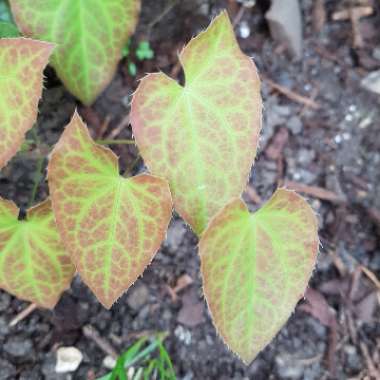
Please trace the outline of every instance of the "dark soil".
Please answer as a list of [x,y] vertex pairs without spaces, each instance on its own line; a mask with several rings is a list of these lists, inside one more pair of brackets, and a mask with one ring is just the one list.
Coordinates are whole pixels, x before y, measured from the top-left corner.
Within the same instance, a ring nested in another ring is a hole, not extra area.
[[[31,380],[94,379],[108,371],[102,363],[106,355],[95,342],[84,335],[83,326],[90,325],[119,352],[125,350],[140,334],[163,331],[169,334],[165,343],[173,361],[178,379],[194,380],[285,379],[378,379],[380,356],[380,324],[379,291],[361,270],[361,265],[380,278],[380,97],[360,87],[361,79],[370,72],[380,69],[380,60],[374,56],[375,49],[380,47],[380,6],[374,0],[375,15],[361,19],[360,26],[364,40],[364,48],[352,48],[352,27],[349,21],[332,21],[331,13],[346,6],[343,1],[325,0],[327,20],[320,34],[312,31],[314,0],[302,0],[304,27],[304,47],[302,61],[295,61],[288,57],[271,37],[263,15],[264,1],[247,10],[236,27],[237,35],[241,36],[242,24],[251,28],[248,38],[238,38],[242,49],[253,58],[264,77],[316,101],[322,106],[317,111],[276,92],[264,78],[262,91],[265,103],[265,115],[261,144],[250,182],[262,199],[268,199],[277,186],[287,180],[329,190],[337,196],[335,201],[306,195],[319,215],[322,248],[310,286],[329,303],[330,309],[315,304],[312,313],[300,305],[281,332],[250,366],[246,367],[224,346],[213,327],[202,296],[196,237],[178,217],[173,219],[166,241],[143,277],[108,311],[101,306],[79,278],[75,278],[72,288],[65,293],[54,311],[37,310],[14,327],[9,327],[9,321],[28,305],[0,291],[0,380],[13,379]],[[38,136],[47,147],[54,145],[76,106],[95,135],[108,122],[105,137],[128,116],[130,96],[145,73],[160,70],[176,75],[177,53],[186,42],[208,24],[213,16],[229,3],[232,19],[235,1],[180,1],[161,18],[156,19],[172,2],[168,0],[145,0],[138,30],[134,37],[134,46],[140,39],[149,39],[155,52],[155,60],[138,63],[138,78],[128,76],[125,62],[121,63],[118,73],[109,87],[91,109],[79,105],[64,89],[51,70],[47,72],[48,80],[40,108]],[[0,174],[0,195],[25,208],[30,197],[37,163],[33,146],[30,151],[18,154]],[[85,357],[78,370],[70,375],[55,374],[56,348],[63,345],[77,347]],[[145,169],[135,147],[119,146],[114,149],[120,157],[122,170],[134,174]],[[184,273],[192,278],[193,283],[178,293],[178,300],[173,300],[168,290]],[[269,148],[275,138],[282,140],[283,148],[268,154]],[[42,200],[48,195],[46,184],[41,182],[36,201]],[[131,138],[131,128],[126,124],[117,138]],[[182,306],[190,301],[196,311],[195,322],[185,314],[195,311]],[[323,314],[327,312],[331,316],[327,322]]]

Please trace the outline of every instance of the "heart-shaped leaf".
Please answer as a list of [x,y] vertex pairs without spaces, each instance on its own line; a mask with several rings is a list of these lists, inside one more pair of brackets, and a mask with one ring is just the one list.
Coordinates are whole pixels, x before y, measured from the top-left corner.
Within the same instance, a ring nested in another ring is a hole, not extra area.
[[203,277],[204,291],[215,325],[227,345],[247,363],[251,362],[256,356],[271,340],[290,316],[298,300],[302,297],[315,264],[319,244],[317,220],[313,211],[306,201],[295,193],[284,189],[279,189],[268,202],[258,211],[251,214],[241,199],[235,199],[221,210],[213,219],[202,236],[200,243],[201,269]]
[[104,306],[109,308],[138,277],[150,262],[165,236],[166,230],[171,217],[172,203],[170,191],[167,182],[159,178],[145,174],[126,179],[119,175],[118,160],[110,149],[95,145],[79,116],[75,114],[72,121],[66,128],[60,140],[53,150],[48,169],[49,184],[57,223],[65,245],[71,254],[72,259],[84,281],[93,291]]
[[171,188],[176,209],[198,234],[203,231],[211,217],[225,205],[231,198],[240,196],[245,187],[256,152],[258,138],[261,125],[262,102],[260,95],[260,83],[255,65],[252,60],[241,52],[234,35],[233,29],[226,12],[216,18],[208,29],[190,42],[179,55],[185,73],[186,83],[183,87],[163,73],[149,74],[141,82],[132,100],[131,121],[136,141],[142,156],[153,174],[158,174],[168,179]]
[[30,209],[27,214],[26,220],[18,220],[19,211],[14,203],[0,199],[0,287],[19,298],[35,303],[42,307],[53,308],[64,290],[68,288],[75,272],[75,269],[69,257],[65,252],[58,233],[51,208],[50,201],[46,201]]
[[69,91],[86,104],[91,104],[109,83],[114,74],[124,46],[133,32],[137,22],[140,5],[140,0],[93,0],[89,1],[67,0],[10,0],[13,14],[17,24],[24,35],[56,43],[57,47],[52,57],[51,63]]
[[32,128],[36,120],[38,103],[42,95],[43,75],[43,71],[48,61],[53,45],[43,42],[22,38],[17,38],[13,39],[0,39],[0,167],[1,169],[20,148],[25,137],[25,133]]

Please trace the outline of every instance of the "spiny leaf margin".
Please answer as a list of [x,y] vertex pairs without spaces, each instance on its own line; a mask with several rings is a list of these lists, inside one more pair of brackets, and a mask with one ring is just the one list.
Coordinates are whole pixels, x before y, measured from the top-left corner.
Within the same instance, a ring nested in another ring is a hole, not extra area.
[[79,115],[75,113],[52,153],[48,167],[48,177],[55,216],[64,243],[83,280],[95,294],[101,303],[108,308],[133,284],[153,258],[165,236],[172,212],[172,202],[169,187],[166,181],[160,178],[145,174],[125,179],[119,175],[118,159],[111,150],[95,144]]
[[148,74],[141,82],[133,97],[131,108],[131,123],[138,147],[145,162],[153,174],[161,175],[169,181],[176,210],[192,227],[195,232],[200,235],[213,215],[218,211],[233,197],[240,196],[245,187],[256,152],[259,133],[261,128],[262,101],[260,94],[260,82],[255,65],[251,59],[242,53],[237,42],[227,12],[222,12],[211,24],[207,30],[196,37],[184,48],[179,57],[185,73],[186,83],[184,88],[163,73]]
[[23,34],[27,36],[52,42],[58,45],[54,52],[51,63],[60,78],[70,92],[87,105],[91,105],[109,83],[114,75],[119,61],[122,56],[122,50],[136,26],[140,9],[140,0],[94,0],[85,2],[76,0],[33,0],[10,0],[12,12],[16,22]]
[[37,118],[38,104],[42,94],[43,84],[43,71],[48,62],[49,58],[54,46],[52,44],[25,38],[2,38],[0,41],[0,169],[6,165],[9,160],[13,157],[20,148],[25,138],[25,133],[32,128]]
[[68,288],[75,272],[75,269],[61,242],[52,211],[50,201],[48,200],[28,210],[26,220],[18,220],[19,211],[14,203],[0,198],[0,287],[19,298],[36,304],[41,307],[52,308],[56,305],[62,292]]
[[225,342],[246,364],[250,363],[265,346],[270,342],[290,316],[296,304],[303,294],[315,265],[319,244],[317,219],[314,212],[305,200],[294,192],[284,189],[278,189],[267,203],[258,211],[251,215],[241,198],[234,199],[215,216],[202,236],[199,246],[204,292],[215,326]]

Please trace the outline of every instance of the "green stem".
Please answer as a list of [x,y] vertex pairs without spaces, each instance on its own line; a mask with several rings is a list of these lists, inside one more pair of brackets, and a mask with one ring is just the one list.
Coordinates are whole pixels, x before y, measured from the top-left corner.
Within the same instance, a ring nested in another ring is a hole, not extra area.
[[[39,154],[36,165],[36,170],[34,178],[34,181],[31,193],[31,196],[28,203],[27,208],[30,208],[33,204],[36,198],[37,192],[42,179],[43,179],[43,172],[45,156]],[[37,146],[41,145],[40,144],[39,138],[35,130],[32,130],[32,133],[35,140]]]
[[107,140],[96,140],[96,143],[103,145],[134,145],[135,143],[135,141],[134,140],[124,139],[109,140],[105,139]]

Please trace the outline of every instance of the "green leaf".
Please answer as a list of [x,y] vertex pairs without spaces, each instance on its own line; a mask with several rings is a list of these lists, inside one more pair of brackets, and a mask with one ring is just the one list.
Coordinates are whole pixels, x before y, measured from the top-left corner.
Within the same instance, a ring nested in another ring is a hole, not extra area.
[[137,68],[135,63],[133,62],[128,62],[128,70],[130,75],[135,76],[136,76],[137,72]]
[[104,306],[109,308],[124,291],[135,282],[152,259],[165,236],[166,230],[171,217],[172,207],[171,194],[167,183],[162,179],[145,174],[126,179],[119,175],[118,160],[111,150],[95,144],[91,138],[86,127],[76,113],[52,153],[48,168],[49,183],[57,224],[65,245],[71,255],[72,259],[85,283],[90,287]]
[[11,0],[10,2],[16,22],[23,34],[29,36],[56,43],[57,47],[52,57],[52,63],[58,75],[64,83],[68,90],[81,100],[85,104],[90,105],[110,82],[116,70],[118,62],[121,58],[123,48],[135,28],[137,21],[140,5],[140,0],[94,0],[90,1],[64,0]]
[[64,250],[55,223],[50,201],[46,201],[32,208],[28,211],[26,220],[18,220],[19,211],[14,203],[0,198],[0,287],[21,299],[35,303],[40,307],[53,308],[57,302],[62,292],[69,287],[75,271],[69,257]]
[[[112,372],[103,376],[96,380],[120,380],[125,377],[126,370],[134,365],[135,369],[138,363],[144,375],[144,379],[152,379],[152,372],[157,372],[159,380],[176,380],[174,369],[170,357],[163,344],[163,339],[165,338],[165,334],[157,334],[147,346],[148,337],[142,337],[117,359],[117,362]],[[138,376],[139,372],[137,372],[133,379],[139,379],[143,377]],[[157,358],[152,358],[157,351]]]
[[43,78],[43,71],[48,61],[53,45],[43,42],[22,38],[14,39],[0,39],[0,168],[6,165],[9,160],[20,148],[25,138],[25,133],[32,128],[36,120],[38,103],[42,94]]
[[246,206],[241,199],[235,199],[218,213],[202,236],[200,243],[201,268],[205,294],[214,323],[225,343],[247,363],[251,362],[256,356],[271,340],[290,316],[298,300],[302,297],[315,264],[319,244],[317,220],[315,214],[306,201],[294,192],[279,188],[265,205],[257,212],[250,214]]
[[140,42],[136,50],[136,57],[141,61],[145,60],[149,60],[153,58],[154,56],[154,51],[152,50],[148,41],[144,41]]
[[231,198],[240,196],[245,187],[255,155],[261,123],[262,103],[260,93],[260,83],[255,65],[252,60],[241,52],[226,12],[216,18],[208,29],[190,42],[179,55],[185,73],[186,83],[183,87],[163,73],[149,74],[141,82],[132,100],[131,121],[135,138],[141,154],[152,173],[161,175],[169,181],[176,209],[198,234],[202,232],[212,216],[224,206]]
[[21,36],[16,26],[11,22],[4,21],[0,21],[0,38],[9,38]]

